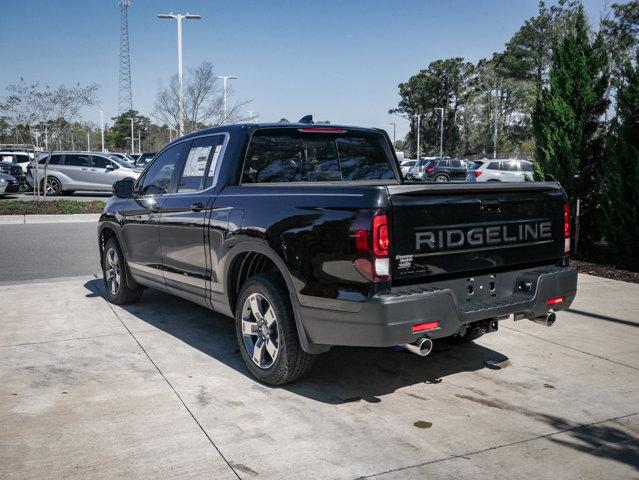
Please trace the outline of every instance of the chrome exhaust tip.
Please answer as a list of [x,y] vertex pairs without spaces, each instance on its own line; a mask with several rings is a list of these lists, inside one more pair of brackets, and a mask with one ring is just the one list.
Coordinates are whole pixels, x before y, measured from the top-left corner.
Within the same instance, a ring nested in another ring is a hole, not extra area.
[[556,315],[554,311],[550,310],[546,315],[543,315],[538,317],[528,318],[535,323],[549,327],[553,325],[555,323],[556,319]]
[[422,337],[412,343],[402,345],[405,349],[420,356],[425,356],[431,353],[433,346],[433,342],[426,337]]

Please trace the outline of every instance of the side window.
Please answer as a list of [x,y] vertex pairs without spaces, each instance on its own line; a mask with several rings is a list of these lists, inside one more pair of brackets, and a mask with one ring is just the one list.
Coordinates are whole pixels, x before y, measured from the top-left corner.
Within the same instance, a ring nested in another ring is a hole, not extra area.
[[92,166],[95,168],[102,169],[106,169],[108,165],[113,165],[113,163],[109,160],[104,157],[98,156],[92,156]]
[[0,155],[0,161],[3,162],[8,162],[13,163],[13,155],[11,154],[4,154]]
[[158,156],[148,168],[143,179],[138,186],[138,195],[167,194],[170,190],[174,172],[177,164],[182,160],[189,143],[187,142],[182,142],[168,148]]
[[517,162],[510,161],[512,162],[502,162],[501,169],[501,170],[508,171],[518,171],[519,169],[517,163]]
[[30,157],[27,155],[16,155],[15,157],[16,159],[16,163],[26,163],[30,161]]
[[71,155],[65,155],[65,160],[64,165],[68,166],[89,167],[90,155],[69,154]]
[[447,160],[441,160],[439,161],[437,166],[445,168],[448,167],[450,167],[450,162]]
[[[57,154],[53,154],[49,162],[49,165],[57,165],[61,164],[62,155]],[[46,156],[41,157],[39,161],[39,164],[45,164],[48,157],[48,155],[44,155]]]
[[531,163],[523,162],[525,163],[521,163],[521,167],[522,171],[527,172],[533,172],[533,167]]
[[211,171],[214,171],[215,167],[213,160],[215,156],[215,162],[219,153],[219,148],[218,144],[221,137],[217,135],[197,139],[192,142],[182,170],[181,176],[178,184],[177,191],[181,193],[188,192],[193,192],[201,190],[207,186],[208,179],[212,177]]
[[462,166],[462,162],[459,160],[452,160],[451,163],[452,163],[452,167],[457,168],[461,168]]
[[487,168],[487,169],[494,170],[499,170],[499,162],[490,162]]

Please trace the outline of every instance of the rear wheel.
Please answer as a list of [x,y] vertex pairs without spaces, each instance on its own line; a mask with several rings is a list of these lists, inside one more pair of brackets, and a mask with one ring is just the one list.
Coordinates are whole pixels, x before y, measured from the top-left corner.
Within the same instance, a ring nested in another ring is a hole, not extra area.
[[447,176],[442,174],[439,174],[434,177],[435,182],[445,182],[449,181]]
[[139,285],[134,288],[129,287],[126,280],[126,274],[124,257],[119,245],[115,239],[111,238],[105,243],[105,252],[103,258],[103,262],[104,282],[107,300],[112,303],[119,305],[133,303],[139,300],[143,290]]
[[236,309],[236,335],[243,360],[252,375],[262,382],[272,385],[282,385],[293,381],[305,375],[311,370],[315,357],[303,351],[299,339],[287,289],[280,275],[275,273],[264,273],[249,279],[241,290]]

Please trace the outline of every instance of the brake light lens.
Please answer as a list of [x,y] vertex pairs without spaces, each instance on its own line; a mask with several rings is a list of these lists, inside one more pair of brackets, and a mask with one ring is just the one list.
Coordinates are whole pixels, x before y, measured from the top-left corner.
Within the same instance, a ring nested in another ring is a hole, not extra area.
[[433,167],[429,167],[428,169],[427,167],[427,172],[430,173],[432,173],[434,169]]
[[564,203],[563,210],[564,235],[564,253],[569,253],[571,248],[571,224],[570,211],[570,207],[568,203]]
[[389,245],[390,243],[388,233],[388,220],[386,215],[382,214],[376,214],[373,219],[373,251],[376,256],[387,256],[389,252]]
[[475,177],[477,177],[481,176],[483,172],[479,171],[475,171],[474,174],[475,172]]
[[334,128],[319,127],[316,127],[312,128],[304,128],[298,129],[299,132],[306,133],[346,133],[346,130],[342,129]]
[[[358,256],[353,262],[356,269],[366,278],[371,281],[390,281],[390,262],[389,257],[390,247],[389,222],[386,213],[378,212],[372,218],[369,216],[363,221],[371,226],[368,228],[357,228],[354,232],[355,245]],[[361,225],[360,221],[357,221],[359,227]]]
[[564,299],[563,295],[558,297],[555,297],[547,300],[546,305],[549,306],[556,305],[562,303],[563,303]]

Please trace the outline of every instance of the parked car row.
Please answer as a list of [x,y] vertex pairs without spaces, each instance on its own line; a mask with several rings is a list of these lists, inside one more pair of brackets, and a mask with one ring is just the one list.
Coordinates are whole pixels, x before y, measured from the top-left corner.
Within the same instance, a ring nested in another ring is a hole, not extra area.
[[[53,152],[48,162],[46,183],[45,179],[45,164],[49,158],[48,154],[40,157],[37,166],[40,185],[47,195],[59,195],[65,193],[70,194],[77,190],[90,191],[111,191],[114,182],[125,178],[137,179],[143,167],[137,167],[131,162],[113,154],[98,152],[65,152]],[[30,166],[27,176],[28,185],[33,188],[35,183],[35,167]]]
[[534,181],[532,162],[522,160],[507,159],[493,160],[481,160],[473,161],[464,159],[432,158],[431,159],[405,160],[400,164],[401,172],[407,180],[430,182],[449,182],[453,181],[462,182],[513,182]]

